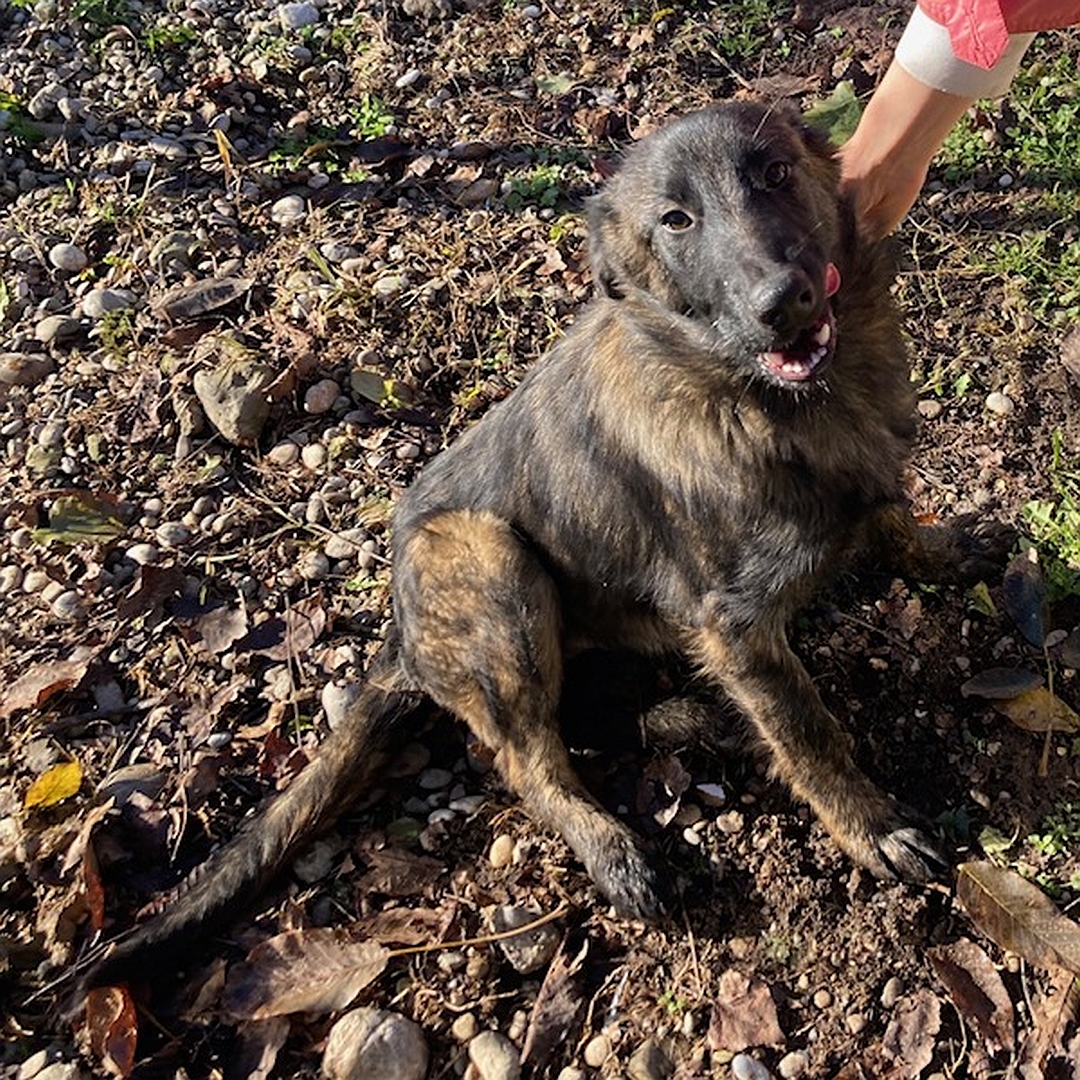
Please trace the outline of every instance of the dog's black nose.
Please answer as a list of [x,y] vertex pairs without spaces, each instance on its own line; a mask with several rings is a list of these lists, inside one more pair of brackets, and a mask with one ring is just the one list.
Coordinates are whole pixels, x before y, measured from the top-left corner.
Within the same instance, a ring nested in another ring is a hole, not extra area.
[[770,327],[782,338],[793,336],[813,321],[817,305],[816,293],[808,275],[799,268],[786,268],[764,277],[754,291],[753,300],[756,314],[762,323]]

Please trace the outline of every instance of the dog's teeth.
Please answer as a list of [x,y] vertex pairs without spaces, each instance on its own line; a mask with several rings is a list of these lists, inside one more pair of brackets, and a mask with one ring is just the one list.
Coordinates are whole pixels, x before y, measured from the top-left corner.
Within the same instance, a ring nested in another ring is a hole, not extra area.
[[819,345],[824,346],[829,342],[831,335],[831,324],[826,320],[817,330],[813,335],[813,340]]

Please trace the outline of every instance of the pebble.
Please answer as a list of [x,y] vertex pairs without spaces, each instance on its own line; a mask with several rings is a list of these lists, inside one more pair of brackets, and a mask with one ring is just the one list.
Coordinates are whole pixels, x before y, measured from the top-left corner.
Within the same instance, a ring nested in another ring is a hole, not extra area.
[[330,572],[330,561],[321,551],[309,550],[302,556],[298,567],[300,575],[306,580],[314,581],[326,578]]
[[655,1039],[649,1038],[639,1045],[631,1057],[628,1068],[630,1080],[667,1080],[673,1070],[672,1063],[663,1049]]
[[502,868],[511,864],[513,858],[514,842],[511,836],[507,834],[500,834],[492,843],[488,855],[489,861],[494,868]]
[[605,1034],[597,1034],[587,1043],[583,1052],[584,1063],[591,1068],[599,1068],[608,1058],[611,1054],[611,1042]]
[[306,218],[307,214],[306,202],[300,195],[290,194],[280,198],[271,206],[270,213],[271,220],[280,226],[287,227],[298,224]]
[[813,996],[813,1002],[815,1006],[820,1009],[825,1009],[832,1005],[833,997],[829,990],[822,988],[815,992]]
[[904,988],[903,981],[897,976],[892,976],[887,981],[882,990],[880,1000],[883,1007],[887,1009],[892,1009],[903,994]]
[[161,546],[166,547],[178,548],[189,542],[191,538],[191,529],[181,522],[172,521],[160,523],[155,530],[155,538]]
[[342,684],[332,681],[325,684],[320,695],[321,704],[326,715],[328,725],[332,731],[341,724],[350,708],[358,699],[360,695],[360,685],[352,681]]
[[771,1074],[765,1066],[749,1055],[740,1052],[731,1061],[731,1074],[734,1080],[771,1080]]
[[777,1070],[782,1080],[796,1080],[805,1075],[809,1066],[809,1058],[807,1052],[800,1050],[796,1050],[787,1054],[778,1062]]
[[53,599],[50,606],[52,613],[56,618],[66,622],[77,622],[85,616],[80,595],[76,590],[64,590]]
[[96,321],[102,319],[108,312],[131,309],[136,301],[134,295],[130,290],[101,287],[89,291],[82,299],[81,307],[83,315]]
[[32,568],[25,573],[22,583],[22,589],[25,594],[29,595],[40,594],[49,584],[52,580],[47,572],[39,568]]
[[379,277],[372,285],[372,292],[377,296],[384,298],[391,298],[401,293],[405,287],[407,281],[403,275],[392,274]]
[[290,466],[300,459],[300,447],[289,439],[276,444],[267,452],[266,457],[272,464],[280,466]]
[[999,416],[1009,416],[1014,410],[1014,404],[1012,400],[1006,393],[999,391],[994,391],[989,394],[985,401],[985,406],[988,411]]
[[310,443],[302,448],[300,452],[300,457],[304,466],[310,470],[315,471],[322,467],[326,462],[328,454],[327,449],[320,443]]
[[942,404],[938,401],[934,399],[920,399],[917,404],[917,411],[925,420],[932,420],[941,415],[943,408]]
[[845,1019],[845,1025],[848,1031],[853,1035],[858,1035],[866,1028],[867,1022],[867,1018],[862,1013],[851,1013]]
[[367,538],[366,534],[363,530],[355,529],[332,535],[326,541],[323,548],[326,555],[333,560],[349,559],[355,557],[361,550],[361,546]]
[[325,413],[331,410],[342,390],[336,381],[329,379],[323,379],[310,386],[304,395],[304,411],[310,414],[316,415]]
[[471,1011],[456,1017],[451,1027],[451,1033],[456,1040],[462,1043],[469,1043],[478,1033],[478,1023],[475,1016]]
[[371,1080],[375,1077],[385,1080],[424,1080],[428,1070],[429,1052],[422,1030],[412,1021],[394,1012],[373,1008],[358,1008],[339,1019],[331,1028],[322,1060],[322,1075],[328,1080]]
[[34,330],[34,335],[37,340],[45,344],[62,344],[70,341],[78,337],[82,330],[82,325],[79,320],[70,316],[56,314],[47,316],[37,323]]
[[413,68],[407,71],[397,78],[394,85],[398,89],[405,89],[415,84],[422,77],[422,73],[419,69]]
[[287,30],[298,30],[318,23],[320,18],[318,7],[314,3],[304,2],[292,2],[281,5],[278,9],[278,17],[283,28]]
[[43,354],[11,353],[2,353],[0,357],[0,385],[10,385],[32,387],[37,385],[56,370],[56,366],[51,357]]
[[130,560],[140,565],[155,564],[158,560],[160,555],[160,551],[154,544],[148,543],[138,543],[128,548],[125,552],[125,557]]
[[418,776],[418,786],[425,791],[432,791],[444,789],[453,782],[453,773],[447,769],[439,768],[427,768]]
[[4,595],[16,591],[21,587],[23,580],[23,572],[22,568],[16,565],[8,565],[0,568],[0,595]]
[[519,1080],[521,1073],[520,1054],[516,1046],[505,1036],[497,1032],[489,1030],[480,1033],[471,1040],[468,1046],[468,1052],[470,1060],[480,1074],[481,1080]]
[[576,1066],[566,1066],[557,1074],[557,1080],[585,1080],[586,1074],[584,1070]]
[[81,248],[71,242],[60,242],[52,246],[48,253],[48,260],[53,267],[66,273],[77,274],[87,267],[88,261],[87,255]]
[[[555,954],[561,938],[561,933],[557,922],[548,922],[517,936],[501,939],[498,943],[501,950],[513,968],[521,974],[530,974],[546,966]],[[492,927],[495,932],[500,933],[534,922],[544,913],[533,907],[505,905],[496,907],[492,915]]]

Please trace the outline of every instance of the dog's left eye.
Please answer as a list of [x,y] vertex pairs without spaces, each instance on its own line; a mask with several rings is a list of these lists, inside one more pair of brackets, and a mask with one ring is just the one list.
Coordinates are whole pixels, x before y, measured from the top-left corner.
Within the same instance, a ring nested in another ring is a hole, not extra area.
[[693,223],[693,219],[685,211],[674,209],[664,213],[661,218],[661,223],[667,231],[678,232],[683,231],[691,227]]
[[763,170],[762,177],[765,187],[771,189],[777,188],[786,183],[790,175],[790,166],[784,161],[772,161]]

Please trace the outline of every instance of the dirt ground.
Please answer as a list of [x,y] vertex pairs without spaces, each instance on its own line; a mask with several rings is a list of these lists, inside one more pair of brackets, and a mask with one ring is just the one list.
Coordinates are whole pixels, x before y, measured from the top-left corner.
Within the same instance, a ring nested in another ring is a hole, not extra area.
[[[0,786],[0,1062],[12,1074],[36,1052],[103,1073],[102,1035],[62,1016],[73,965],[177,882],[314,753],[339,689],[358,678],[386,626],[388,508],[419,468],[511,387],[589,295],[581,206],[623,144],[670,116],[725,96],[755,94],[811,105],[846,80],[863,97],[884,71],[907,4],[700,4],[661,10],[593,0],[537,5],[412,0],[322,8],[337,35],[308,41],[316,74],[305,80],[273,49],[260,68],[234,56],[159,108],[234,112],[227,139],[165,170],[160,188],[82,164],[93,148],[44,142],[24,154],[73,180],[8,200],[8,229],[46,251],[73,221],[103,283],[137,294],[131,315],[34,351],[17,345],[41,314],[32,304],[7,310],[7,350],[52,358],[52,374],[0,397],[7,449],[0,484],[5,519],[2,558],[22,583],[2,596],[0,673],[7,687],[31,673],[36,696],[6,695]],[[947,887],[884,886],[854,868],[806,811],[770,780],[733,719],[714,706],[733,736],[723,757],[607,750],[579,757],[593,791],[653,839],[679,900],[661,926],[632,925],[607,912],[567,848],[526,819],[455,725],[436,714],[378,798],[354,813],[226,932],[205,943],[152,1000],[136,986],[134,1076],[314,1076],[337,1009],[239,1021],[221,1003],[227,978],[252,947],[282,931],[359,924],[400,952],[354,1000],[415,1019],[431,1052],[430,1077],[463,1076],[472,1033],[494,1029],[529,1050],[525,1076],[576,1077],[1057,1077],[1080,1076],[1080,1051],[1065,976],[1000,949],[976,928]],[[989,667],[1051,671],[1057,696],[1080,708],[1066,637],[1080,621],[1075,594],[1054,593],[1047,653],[1028,644],[1008,614],[1000,577],[975,594],[896,580],[870,570],[842,577],[793,627],[793,639],[831,709],[856,733],[856,756],[869,775],[929,816],[961,859],[987,855],[1035,880],[1066,912],[1080,895],[1080,749],[1075,734],[1026,732],[960,686]],[[898,238],[898,284],[924,423],[910,482],[914,508],[929,518],[968,512],[1026,528],[1025,504],[1057,497],[1056,468],[1080,454],[1080,387],[1062,357],[1072,309],[1035,295],[1023,277],[980,268],[981,255],[1002,237],[1047,231],[1075,241],[1077,209],[1046,208],[1053,177],[978,163],[937,172]],[[270,370],[274,403],[249,446],[234,445],[192,417],[194,375],[232,358]],[[521,975],[491,936],[490,910],[502,904],[553,914],[559,958]],[[1008,1038],[942,973],[943,957],[973,971],[987,958],[1014,1011]],[[81,539],[63,529],[56,499],[90,491],[117,531]],[[169,290],[217,277],[243,282],[230,298],[163,315]],[[63,762],[78,762],[74,794],[27,807],[30,783]],[[200,252],[182,266],[148,272],[147,252],[176,232],[192,233]],[[3,256],[4,281],[23,274],[36,304],[56,279]],[[28,453],[57,419],[70,467]],[[979,115],[987,147],[1009,142],[1009,106]],[[77,594],[72,615],[50,591],[26,587],[31,570]],[[326,412],[303,404],[320,379],[334,382]],[[168,78],[183,81],[186,43],[162,61]],[[1080,35],[1060,34],[1045,47],[1077,55]],[[117,1058],[131,1050],[122,1024],[110,1028]],[[686,690],[678,670],[660,673],[663,686]],[[300,194],[304,212],[288,220],[287,195]],[[9,46],[25,31],[0,17]]]

